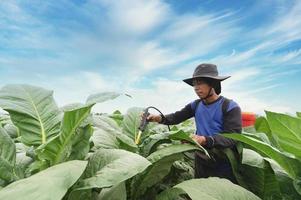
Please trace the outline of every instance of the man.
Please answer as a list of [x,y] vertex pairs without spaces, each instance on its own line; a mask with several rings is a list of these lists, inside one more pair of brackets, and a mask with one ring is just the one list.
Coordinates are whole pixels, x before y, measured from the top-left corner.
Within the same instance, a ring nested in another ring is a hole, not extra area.
[[[156,122],[168,125],[178,124],[192,117],[195,117],[196,133],[193,137],[198,143],[208,149],[215,148],[231,148],[235,147],[235,142],[234,140],[223,137],[222,133],[241,133],[242,128],[241,121],[241,110],[237,103],[222,96],[220,96],[221,90],[221,81],[225,80],[231,76],[219,76],[218,73],[217,66],[213,64],[208,64],[204,63],[197,66],[193,74],[192,78],[185,79],[184,82],[192,86],[199,99],[196,100],[188,104],[181,110],[171,114],[165,115],[154,115],[152,114],[148,116],[148,120],[152,122]],[[235,179],[233,175],[229,161],[223,158],[218,158],[213,161],[208,159],[202,154],[196,153],[195,160],[195,178],[205,178],[211,176],[215,176],[228,179],[235,183]]]

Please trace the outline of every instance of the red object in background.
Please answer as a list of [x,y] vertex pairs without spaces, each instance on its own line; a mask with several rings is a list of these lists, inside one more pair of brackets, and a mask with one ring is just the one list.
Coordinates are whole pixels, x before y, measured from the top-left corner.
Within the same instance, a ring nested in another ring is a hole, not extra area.
[[242,112],[242,127],[253,126],[255,123],[256,119],[256,115],[254,113],[246,112]]

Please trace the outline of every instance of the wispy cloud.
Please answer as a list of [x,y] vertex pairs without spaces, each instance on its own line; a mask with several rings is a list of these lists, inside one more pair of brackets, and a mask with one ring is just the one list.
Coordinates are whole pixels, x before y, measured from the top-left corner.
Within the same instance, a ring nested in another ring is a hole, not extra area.
[[[233,76],[223,84],[223,93],[238,101],[246,111],[262,112],[266,108],[291,111],[297,109],[298,105],[289,105],[286,97],[292,97],[291,90],[284,90],[284,94],[271,102],[269,98],[277,94],[277,89],[289,84],[293,81],[300,83],[296,79],[301,61],[300,45],[301,33],[301,4],[298,0],[288,4],[281,1],[275,1],[262,7],[260,2],[254,3],[256,11],[242,15],[244,9],[227,7],[218,10],[205,8],[210,4],[195,4],[201,9],[192,9],[187,12],[175,9],[175,2],[138,0],[120,1],[99,0],[75,1],[44,1],[22,2],[13,0],[0,2],[0,66],[2,83],[23,82],[40,85],[54,89],[60,104],[70,103],[75,99],[81,100],[90,93],[107,90],[125,91],[135,96],[134,100],[124,100],[121,106],[138,105],[145,106],[149,104],[156,105],[169,112],[179,108],[194,99],[195,95],[190,87],[180,81],[191,75],[195,66],[201,62],[210,62],[218,64],[220,73]],[[259,22],[255,20],[250,23],[250,19],[259,13],[258,8],[265,14],[267,8],[277,10]],[[279,78],[292,77],[285,83],[279,83]]]

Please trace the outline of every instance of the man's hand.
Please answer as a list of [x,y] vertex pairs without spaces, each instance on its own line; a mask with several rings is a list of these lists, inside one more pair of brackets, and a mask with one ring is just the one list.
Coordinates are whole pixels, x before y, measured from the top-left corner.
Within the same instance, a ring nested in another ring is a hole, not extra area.
[[155,122],[159,123],[163,120],[162,119],[160,115],[156,115],[150,114],[147,118],[148,121],[151,122]]
[[199,144],[203,146],[206,145],[207,142],[205,137],[204,136],[194,135],[193,134],[192,139],[193,139],[199,143]]

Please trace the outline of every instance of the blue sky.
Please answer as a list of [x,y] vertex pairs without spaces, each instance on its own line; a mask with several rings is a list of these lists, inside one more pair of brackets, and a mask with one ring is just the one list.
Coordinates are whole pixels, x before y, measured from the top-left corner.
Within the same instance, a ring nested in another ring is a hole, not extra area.
[[207,62],[217,64],[221,75],[233,76],[222,84],[222,94],[238,102],[244,111],[261,113],[265,110],[294,113],[301,110],[301,78],[301,1],[270,0],[262,1],[247,0],[243,1],[237,0],[226,1],[218,0],[167,0],[121,0],[117,1],[105,0],[91,0],[57,1],[37,0],[21,1],[0,1],[0,86],[12,83],[23,83],[35,85],[54,90],[55,98],[60,106],[75,102],[84,102],[89,94],[104,91],[117,91],[131,94],[133,98],[124,97],[96,106],[95,110],[99,112],[111,112],[117,109],[124,111],[129,107],[154,105],[166,112],[176,111],[196,98],[192,88],[180,80],[191,76],[195,67],[200,63]]

